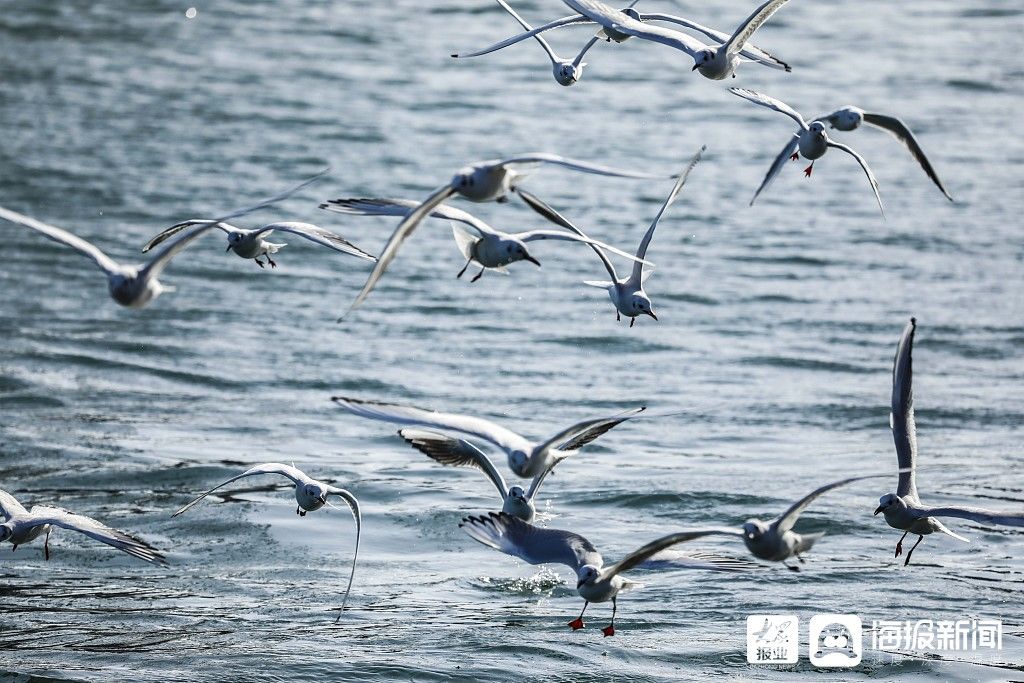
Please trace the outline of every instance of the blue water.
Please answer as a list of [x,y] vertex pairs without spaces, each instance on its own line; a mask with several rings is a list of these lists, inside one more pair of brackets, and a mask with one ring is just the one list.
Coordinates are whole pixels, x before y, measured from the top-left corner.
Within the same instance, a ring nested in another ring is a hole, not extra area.
[[[163,280],[179,288],[140,312],[116,307],[93,264],[17,225],[0,225],[0,486],[26,503],[59,504],[132,531],[168,552],[170,569],[153,568],[68,531],[54,534],[48,563],[38,543],[0,554],[0,673],[82,680],[540,680],[821,679],[803,654],[796,668],[755,668],[745,663],[745,616],[773,611],[808,618],[818,612],[854,613],[864,620],[1002,618],[1004,651],[932,655],[868,652],[847,679],[1002,680],[1024,677],[1024,534],[951,520],[972,543],[929,537],[906,569],[891,556],[899,534],[870,513],[896,477],[837,490],[808,510],[800,528],[827,531],[799,575],[778,567],[736,576],[679,570],[631,573],[645,588],[622,595],[615,639],[599,635],[611,606],[592,605],[584,632],[566,628],[581,606],[567,567],[534,568],[476,544],[456,528],[460,517],[494,508],[494,492],[477,472],[441,469],[401,443],[392,426],[347,416],[327,399],[343,394],[480,414],[537,438],[578,420],[644,404],[671,417],[622,425],[561,466],[542,492],[545,524],[583,533],[612,560],[671,529],[775,516],[803,494],[835,478],[896,468],[888,417],[892,353],[906,319],[918,316],[915,386],[924,500],[1018,509],[1024,505],[1024,249],[1020,239],[1024,146],[1021,125],[1020,6],[1010,2],[790,2],[758,33],[756,42],[793,64],[791,75],[745,64],[734,82],[709,82],[690,73],[687,58],[654,44],[596,45],[581,83],[562,89],[534,42],[464,63],[447,55],[502,39],[518,27],[495,5],[475,0],[422,3],[196,2],[197,17],[186,19],[187,3],[47,3],[11,0],[0,11],[0,204],[72,230],[120,259],[131,260],[149,237],[174,222],[234,208],[282,189],[330,163],[334,174],[284,204],[243,221],[299,220],[319,223],[371,251],[381,248],[396,221],[326,214],[316,203],[345,195],[423,197],[466,162],[537,150],[661,172],[679,169],[702,143],[709,150],[663,222],[647,255],[659,267],[646,286],[661,320],[618,325],[605,294],[580,282],[605,276],[592,252],[572,245],[541,244],[533,251],[544,267],[520,264],[473,284],[453,277],[463,264],[444,222],[423,225],[358,315],[336,324],[369,271],[364,263],[289,237],[272,272],[224,252],[222,237],[206,237],[173,263]],[[883,223],[856,162],[833,151],[806,181],[793,163],[752,209],[748,199],[793,127],[787,118],[729,95],[730,84],[772,93],[811,116],[849,104],[900,116],[912,126],[957,201],[950,205],[897,143],[879,130],[836,135],[866,156],[879,178],[888,218]],[[522,183],[605,241],[633,250],[672,183],[614,180],[543,168]],[[355,492],[364,505],[364,538],[349,612],[332,624],[351,560],[354,527],[344,509],[296,517],[291,490],[275,479],[250,479],[172,521],[169,514],[195,494],[263,460],[289,462]],[[731,30],[752,3],[652,2],[649,7]],[[505,230],[541,227],[541,220],[516,200],[506,205],[457,203]],[[515,7],[537,23],[567,14],[560,2],[535,0]],[[558,52],[572,55],[591,33],[580,28],[550,37]],[[718,541],[700,548],[742,557],[743,547]]]

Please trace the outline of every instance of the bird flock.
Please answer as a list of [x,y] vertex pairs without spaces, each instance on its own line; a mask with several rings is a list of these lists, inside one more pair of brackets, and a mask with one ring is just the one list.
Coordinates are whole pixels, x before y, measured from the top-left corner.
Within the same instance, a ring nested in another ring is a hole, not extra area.
[[[396,228],[377,256],[329,230],[301,221],[278,222],[247,230],[227,222],[282,202],[329,173],[328,169],[284,192],[213,218],[189,219],[162,230],[141,248],[150,258],[139,266],[116,262],[97,247],[67,231],[1,206],[0,218],[35,231],[92,259],[106,277],[110,296],[123,307],[142,308],[170,289],[158,280],[173,258],[215,228],[227,234],[227,249],[265,269],[286,244],[269,241],[274,233],[291,235],[373,264],[373,268],[342,320],[355,311],[371,294],[404,244],[428,217],[449,221],[462,262],[459,278],[473,265],[475,282],[488,270],[503,272],[519,260],[540,266],[533,244],[548,241],[574,242],[594,252],[609,279],[585,281],[608,292],[618,322],[625,315],[632,328],[641,315],[659,320],[644,284],[655,268],[645,257],[656,230],[703,157],[704,147],[676,174],[619,169],[540,151],[467,164],[426,198],[342,197],[324,201],[319,208],[343,215],[398,218]],[[537,525],[537,500],[541,486],[556,466],[614,427],[672,417],[649,414],[644,406],[579,422],[542,439],[530,439],[484,418],[365,398],[334,396],[332,402],[354,416],[400,425],[399,435],[406,443],[442,466],[478,468],[499,491],[501,510],[465,517],[458,526],[473,540],[532,564],[563,564],[574,570],[584,609],[568,625],[574,630],[584,627],[583,615],[590,602],[612,602],[611,619],[602,634],[614,635],[618,593],[630,583],[623,574],[650,561],[671,546],[709,538],[738,539],[757,560],[782,563],[794,572],[824,534],[795,532],[800,515],[820,497],[836,489],[892,475],[876,472],[820,485],[773,520],[750,519],[742,525],[681,529],[657,538],[608,566],[594,544],[578,533]],[[585,56],[600,42],[622,44],[634,38],[667,46],[690,57],[693,71],[710,80],[732,79],[743,62],[791,72],[792,65],[751,42],[754,33],[789,1],[767,0],[728,34],[676,15],[637,11],[638,0],[620,11],[598,0],[562,0],[573,14],[533,27],[504,0],[495,1],[524,30],[487,47],[451,55],[458,59],[476,58],[533,39],[545,52],[558,85],[575,86],[583,76]],[[582,174],[675,182],[633,253],[593,239],[574,222],[522,186],[531,172],[545,165]],[[912,352],[917,320],[912,318],[900,335],[892,367],[891,426],[898,463],[896,491],[882,495],[874,512],[903,534],[894,551],[899,558],[907,535],[918,537],[904,559],[905,566],[924,537],[937,532],[967,542],[939,520],[947,518],[966,519],[980,524],[1024,527],[1024,511],[1002,512],[962,506],[929,507],[919,500],[916,483],[917,447],[912,388]],[[728,89],[738,97],[789,116],[798,126],[770,167],[751,205],[791,160],[807,159],[806,176],[810,177],[815,161],[833,147],[853,157],[866,175],[879,209],[883,208],[878,184],[866,160],[849,146],[830,138],[825,127],[847,133],[865,124],[887,131],[903,144],[946,199],[953,199],[908,126],[896,117],[848,106],[808,121],[793,108],[775,97],[741,88]],[[16,548],[44,536],[43,557],[50,559],[49,536],[55,527],[76,531],[147,562],[166,566],[166,556],[148,543],[84,515],[41,504],[28,510],[10,494],[0,489],[0,540]],[[208,489],[173,513],[176,518],[211,494],[244,477],[275,475],[292,481],[299,516],[331,506],[332,495],[344,501],[357,522],[348,582],[336,620],[340,620],[353,587],[363,526],[360,503],[351,492],[307,475],[292,465],[271,462],[257,465]],[[450,202],[458,197],[476,203],[509,201],[516,196],[554,227],[515,232],[501,231]],[[673,560],[672,567],[738,572],[760,564],[727,556],[697,553]],[[542,34],[580,26],[598,29],[571,59],[559,57]],[[504,453],[511,474],[529,483],[510,486],[485,448]],[[609,256],[629,260],[630,270],[620,276]]]

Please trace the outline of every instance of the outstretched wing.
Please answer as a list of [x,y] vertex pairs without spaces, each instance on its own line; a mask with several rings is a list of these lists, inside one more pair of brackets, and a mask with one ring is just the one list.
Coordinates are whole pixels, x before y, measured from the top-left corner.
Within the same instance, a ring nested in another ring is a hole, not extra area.
[[339,235],[312,224],[300,222],[279,222],[266,225],[253,232],[257,235],[271,231],[284,232],[298,235],[318,244],[346,254],[370,261],[376,261],[376,257],[361,249]]
[[404,242],[415,230],[425,217],[444,201],[457,192],[448,184],[437,189],[416,207],[410,210],[400,222],[378,257],[376,265],[348,310],[339,320],[339,322],[347,315],[360,306],[374,289],[377,283],[397,255],[398,250]]
[[4,519],[5,522],[9,520],[16,515],[23,515],[28,513],[25,507],[18,502],[13,496],[5,491],[0,490],[0,514]]
[[47,506],[35,506],[31,513],[32,522],[37,525],[47,524],[79,532],[140,559],[158,565],[167,565],[163,555],[149,544],[124,532],[109,527],[94,519],[59,508]]
[[575,571],[586,564],[600,568],[603,562],[600,553],[586,538],[569,531],[541,528],[535,526],[503,512],[492,512],[485,516],[471,516],[463,519],[459,526],[474,540],[507,554],[520,558],[533,565],[554,563],[569,566]]
[[118,268],[118,264],[93,244],[62,229],[42,222],[30,217],[8,209],[0,207],[0,218],[31,228],[40,232],[51,240],[72,248],[93,260],[105,273],[109,274]]
[[780,100],[758,92],[743,88],[730,87],[730,92],[751,102],[768,108],[786,115],[793,119],[799,126],[803,130],[808,130],[808,125],[802,115],[791,107]]
[[340,620],[342,612],[344,611],[352,587],[358,556],[361,532],[361,514],[358,501],[355,496],[346,490],[338,487],[328,486],[327,489],[329,494],[333,494],[338,496],[345,500],[349,507],[356,523],[356,538],[351,570],[349,580],[340,610],[336,622]]
[[890,425],[893,435],[899,468],[907,471],[899,475],[897,495],[918,499],[915,477],[917,450],[912,384],[912,350],[916,326],[916,318],[911,318],[900,337],[893,363],[893,385],[891,399]]
[[498,490],[503,502],[506,497],[508,489],[507,483],[489,458],[478,448],[464,439],[457,439],[426,430],[405,428],[398,432],[403,439],[415,448],[433,460],[443,465],[473,467],[481,470]]
[[512,235],[524,242],[544,240],[569,241],[587,244],[613,253],[634,262],[642,268],[645,265],[655,267],[640,256],[636,256],[600,241],[588,237],[561,231],[539,229],[518,233]]
[[582,161],[542,152],[535,152],[508,158],[495,162],[495,166],[509,166],[513,165],[547,163],[557,165],[574,170],[587,173],[612,177],[619,177],[639,179],[663,179],[667,177],[662,175],[618,169],[603,165]]
[[935,171],[913,134],[903,121],[897,118],[884,115],[864,112],[863,117],[864,122],[887,131],[899,140],[910,152],[928,176],[935,184],[949,201],[954,201]]
[[552,447],[559,451],[570,452],[578,450],[609,431],[621,423],[634,417],[646,410],[646,406],[641,406],[610,417],[586,420],[575,424],[557,433],[539,446],[536,452],[541,452]]
[[631,553],[615,564],[603,570],[600,577],[605,580],[639,565],[664,549],[676,544],[714,535],[721,535],[736,536],[736,530],[723,528],[683,531],[664,536],[649,543]]
[[173,514],[172,518],[180,515],[195,505],[204,498],[224,486],[245,477],[266,474],[278,474],[286,477],[297,484],[307,479],[306,475],[299,470],[291,466],[279,463],[265,463],[253,467],[246,471],[229,479],[206,491],[197,497]]
[[[682,17],[659,13],[642,13],[640,17],[642,21],[662,21],[677,24],[698,32],[722,45],[731,39],[730,35],[702,25]],[[752,59],[765,66],[790,72],[791,68],[787,63],[763,49],[748,42],[740,52],[742,56]]]
[[813,501],[825,493],[833,489],[855,482],[870,479],[891,476],[888,474],[876,474],[848,478],[832,482],[817,489],[795,503],[771,524],[777,529],[780,534],[792,529],[801,514]]
[[[159,233],[143,246],[142,252],[146,253],[156,246],[177,234],[187,229],[201,225],[213,224],[215,221],[203,219],[191,219],[171,226]],[[227,233],[239,228],[228,224],[218,223],[215,226]]]
[[457,432],[482,439],[507,451],[518,450],[529,452],[533,445],[521,436],[488,420],[464,415],[444,413],[403,405],[336,396],[331,399],[341,407],[358,416],[405,425],[416,425]]
[[659,43],[680,50],[693,57],[705,48],[704,44],[681,32],[650,24],[646,24],[598,0],[563,0],[567,6],[579,12],[605,28],[643,39]]
[[799,136],[795,133],[787,144],[777,156],[765,176],[761,184],[752,197],[750,204],[752,206],[758,197],[760,193],[770,185],[778,175],[790,157],[796,150],[799,143]]
[[746,43],[759,27],[773,15],[787,0],[768,0],[756,9],[746,20],[739,25],[725,46],[728,54],[733,54],[742,50]]
[[[636,253],[637,259],[645,259],[647,251],[655,230],[668,207],[673,204],[686,181],[690,173],[701,159],[706,148],[703,144],[685,169],[679,176],[672,190],[661,207],[642,239]],[[638,260],[634,263],[630,282],[636,287],[641,286],[644,270],[642,261]]]
[[468,58],[480,56],[499,50],[552,29],[575,24],[584,24],[593,23],[588,17],[577,14],[561,18],[516,35],[475,52],[450,54],[454,58]]
[[855,158],[868,178],[879,208],[884,219],[884,209],[880,198],[878,182],[867,164],[866,160],[858,153],[848,146],[831,140],[826,144],[830,147],[839,149],[847,153]]
[[[338,213],[351,215],[390,216],[406,216],[411,210],[420,206],[420,202],[404,199],[378,198],[341,198],[322,203],[319,208]],[[482,220],[463,210],[453,206],[441,204],[431,211],[429,216],[464,223],[476,229],[481,235],[498,232]]]
[[140,277],[147,277],[158,278],[162,272],[174,257],[194,240],[213,227],[225,221],[248,214],[255,211],[278,203],[290,197],[327,174],[331,170],[327,168],[290,189],[254,204],[235,210],[214,220],[209,224],[199,226],[186,233],[169,243],[153,256],[151,260],[141,268],[139,273]]
[[[497,3],[508,13],[527,31],[532,31],[533,27],[529,24],[511,7],[503,0],[496,0]],[[558,62],[559,58],[554,52],[543,36],[538,33],[533,36],[547,54],[553,64]]]
[[[583,231],[539,198],[523,189],[519,188],[516,193],[537,213],[554,224],[565,228],[582,237],[588,237]],[[619,280],[614,267],[601,249],[592,243],[588,243],[601,260],[613,281]]]
[[985,524],[1024,527],[1024,512],[1016,513],[1010,513],[978,508],[959,506],[944,506],[928,508],[913,508],[912,513],[916,518],[933,517],[952,517],[966,519]]

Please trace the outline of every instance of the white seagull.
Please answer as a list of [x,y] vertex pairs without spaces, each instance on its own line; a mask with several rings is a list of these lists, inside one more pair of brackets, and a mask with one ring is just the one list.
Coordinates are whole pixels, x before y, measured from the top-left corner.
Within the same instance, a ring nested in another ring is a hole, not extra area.
[[284,476],[294,483],[297,506],[296,513],[301,516],[305,516],[307,512],[315,511],[326,505],[333,507],[328,501],[328,495],[337,495],[348,504],[356,523],[356,538],[351,570],[348,584],[336,623],[341,617],[341,613],[345,608],[352,585],[358,555],[361,532],[361,514],[358,501],[354,495],[346,490],[314,479],[295,467],[279,463],[265,463],[253,467],[246,471],[223,482],[203,493],[174,513],[172,517],[180,515],[195,505],[208,495],[228,484],[245,477],[259,475],[272,474]]
[[173,258],[193,241],[207,231],[222,222],[280,202],[326,174],[329,168],[285,192],[256,204],[236,210],[198,227],[169,242],[152,257],[149,262],[137,266],[118,263],[92,244],[60,228],[52,226],[25,215],[0,207],[0,218],[37,230],[52,240],[70,247],[94,260],[107,277],[110,296],[118,303],[129,308],[142,308],[169,289],[157,280]]
[[0,515],[4,520],[0,527],[0,542],[10,542],[13,546],[12,550],[45,534],[44,556],[47,561],[50,557],[48,542],[52,527],[58,527],[82,533],[89,537],[118,549],[139,559],[158,565],[167,565],[164,556],[149,544],[124,532],[109,527],[94,519],[56,507],[37,505],[30,511],[21,505],[10,493],[0,490]]
[[[735,75],[735,70],[742,61],[740,55],[754,32],[789,0],[768,0],[761,5],[720,46],[707,45],[682,32],[644,22],[597,0],[562,0],[567,6],[603,26],[606,31],[613,31],[660,43],[684,52],[694,59],[693,70],[697,70],[705,77],[714,80],[721,80]],[[757,61],[789,71],[789,66],[762,51],[763,56],[771,57],[771,61]]]
[[917,493],[915,472],[917,457],[916,427],[914,418],[912,384],[912,349],[917,319],[912,318],[900,337],[894,361],[890,421],[900,470],[897,491],[882,496],[874,514],[883,513],[888,526],[905,532],[896,546],[895,556],[902,554],[902,542],[909,533],[917,534],[919,538],[907,554],[904,565],[908,565],[913,552],[926,535],[939,532],[965,542],[970,541],[946,528],[937,517],[952,517],[970,520],[983,524],[1024,527],[1024,513],[1011,513],[961,506],[928,507],[922,504]]
[[[615,308],[617,322],[622,314],[630,318],[631,328],[639,315],[647,315],[658,321],[657,316],[653,310],[651,299],[644,289],[644,284],[653,270],[644,268],[644,260],[655,230],[668,207],[675,201],[690,172],[699,161],[706,147],[702,146],[685,170],[680,175],[675,185],[640,242],[631,273],[628,277],[620,279],[613,265],[599,246],[591,245],[602,261],[612,281],[584,281],[590,286],[606,289]],[[581,236],[586,237],[585,233],[571,222],[537,197],[521,189],[519,193],[523,200],[543,216],[552,222],[573,231]]]
[[[620,43],[633,36],[610,28],[604,28],[588,42],[573,61],[558,58],[539,34],[559,27],[597,23],[584,14],[577,14],[562,18],[533,29],[517,15],[513,14],[526,31],[479,50],[467,53],[452,54],[452,58],[469,58],[489,54],[532,37],[541,42],[552,61],[555,78],[561,85],[573,85],[582,75],[582,68],[587,63],[579,63],[585,53],[601,38]],[[720,45],[729,41],[732,36],[715,30],[679,16],[660,13],[640,13],[633,9],[636,2],[619,11],[636,21],[645,22],[657,21],[675,24],[703,34]],[[739,52],[740,56],[769,67],[791,72],[791,67],[780,59],[753,44],[747,43]],[[500,4],[504,5],[503,0],[497,0]]]
[[535,476],[527,491],[517,485],[509,487],[504,478],[484,452],[468,441],[425,430],[405,427],[398,432],[403,439],[415,448],[440,464],[447,466],[473,467],[482,471],[497,489],[502,499],[502,511],[528,522],[532,522],[536,515],[535,499],[542,482],[559,461],[553,461],[549,467]]
[[[672,545],[718,534],[717,530],[698,530],[678,532],[661,537],[634,551],[612,566],[604,568],[602,555],[591,542],[582,536],[569,531],[536,527],[508,514],[491,512],[488,516],[471,516],[463,519],[459,526],[474,540],[534,565],[554,563],[569,566],[577,574],[577,592],[586,601],[579,616],[567,624],[574,630],[584,628],[583,615],[590,602],[613,602],[613,610],[610,624],[601,630],[605,636],[613,636],[618,592],[630,584],[621,575]],[[684,561],[673,562],[673,568],[698,568],[722,571],[736,571],[743,566],[726,559],[695,562],[689,564]]]
[[520,478],[533,478],[621,423],[634,417],[646,408],[640,407],[613,416],[582,421],[562,430],[542,442],[530,441],[520,435],[483,418],[439,412],[403,405],[336,396],[331,400],[353,414],[367,418],[411,426],[418,426],[459,433],[481,439],[502,449],[507,455],[509,468]]
[[935,184],[949,201],[954,201],[935,171],[909,127],[899,118],[881,114],[867,112],[854,106],[846,106],[829,114],[818,117],[814,120],[828,122],[832,128],[846,132],[855,130],[863,123],[883,130],[889,133],[905,146],[927,175]]
[[[256,229],[245,229],[224,223],[218,223],[214,226],[227,233],[227,251],[234,251],[239,257],[254,260],[259,267],[264,268],[265,264],[259,259],[263,256],[273,269],[277,264],[271,257],[287,244],[277,243],[267,241],[275,231],[298,235],[324,247],[369,261],[376,261],[376,257],[366,252],[339,235],[315,225],[302,222],[275,222]],[[211,224],[213,221],[202,219],[193,219],[177,224],[166,229],[150,240],[142,249],[144,253],[178,233],[194,226]]]
[[729,88],[732,93],[749,101],[787,115],[798,124],[799,128],[776,158],[750,203],[754,203],[761,192],[774,180],[789,158],[797,159],[796,150],[812,163],[803,171],[808,178],[811,174],[815,160],[823,156],[829,148],[840,149],[853,157],[860,165],[868,179],[881,212],[884,216],[877,180],[862,156],[848,146],[831,140],[826,133],[824,124],[820,121],[816,120],[808,124],[799,113],[786,104],[772,97],[750,90],[738,88]]
[[473,202],[507,201],[508,194],[515,191],[517,183],[539,164],[550,163],[582,172],[608,176],[644,179],[656,179],[664,177],[650,174],[616,170],[605,166],[578,161],[546,153],[531,153],[504,159],[478,162],[462,168],[448,183],[434,191],[414,209],[409,211],[398,225],[381,253],[373,270],[348,311],[353,311],[365,300],[396,255],[401,245],[413,232],[422,220],[446,200],[457,194]]
[[[476,263],[481,269],[471,281],[476,282],[488,268],[505,274],[505,266],[518,261],[527,261],[540,267],[540,263],[528,250],[526,245],[531,242],[545,240],[565,241],[589,244],[597,250],[604,249],[632,260],[638,260],[634,256],[616,248],[583,235],[556,230],[534,230],[515,233],[508,233],[498,230],[471,214],[456,207],[442,204],[431,211],[430,216],[468,225],[475,232],[470,232],[452,222],[452,229],[457,245],[466,262],[456,277],[461,278],[471,264]],[[370,198],[342,198],[328,201],[320,205],[321,209],[352,215],[375,216],[404,216],[419,205],[417,201],[404,199]],[[646,263],[640,255],[641,264]],[[520,188],[520,195],[526,198]]]

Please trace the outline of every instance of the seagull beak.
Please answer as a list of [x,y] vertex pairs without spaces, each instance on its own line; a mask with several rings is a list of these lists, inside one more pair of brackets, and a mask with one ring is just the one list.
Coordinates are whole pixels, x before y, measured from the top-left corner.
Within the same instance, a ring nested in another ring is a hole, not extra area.
[[525,260],[534,264],[539,267],[541,266],[540,262],[533,257],[529,255],[528,255],[524,257],[524,261]]
[[884,506],[879,505],[879,507],[875,509],[873,514],[876,516],[884,510]]
[[582,579],[580,579],[577,584],[577,589],[578,589],[586,582]]
[[226,252],[228,252],[232,250],[232,245],[229,244],[227,247]]
[[695,63],[691,70],[692,71],[694,71],[698,69],[699,67],[699,65]]
[[658,321],[658,318],[656,314],[651,310],[644,312],[651,317],[656,321]]

